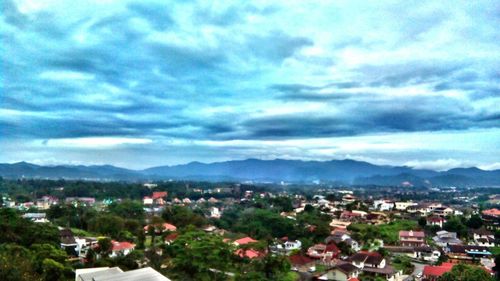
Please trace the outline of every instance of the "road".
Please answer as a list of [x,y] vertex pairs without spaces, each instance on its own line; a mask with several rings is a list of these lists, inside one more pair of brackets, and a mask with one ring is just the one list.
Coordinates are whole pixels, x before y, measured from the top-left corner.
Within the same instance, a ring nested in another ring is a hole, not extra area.
[[417,275],[418,274],[423,272],[424,266],[427,264],[425,264],[414,262],[411,263],[414,265],[414,270],[412,274],[410,275],[416,277]]

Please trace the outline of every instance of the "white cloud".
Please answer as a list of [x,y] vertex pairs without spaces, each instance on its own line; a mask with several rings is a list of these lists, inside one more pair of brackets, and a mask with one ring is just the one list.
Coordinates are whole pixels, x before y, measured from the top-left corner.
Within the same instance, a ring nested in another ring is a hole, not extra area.
[[141,138],[110,137],[86,137],[84,138],[76,138],[50,139],[45,142],[46,146],[52,147],[71,148],[98,149],[107,149],[113,147],[124,145],[139,145],[150,144],[153,142],[151,139]]

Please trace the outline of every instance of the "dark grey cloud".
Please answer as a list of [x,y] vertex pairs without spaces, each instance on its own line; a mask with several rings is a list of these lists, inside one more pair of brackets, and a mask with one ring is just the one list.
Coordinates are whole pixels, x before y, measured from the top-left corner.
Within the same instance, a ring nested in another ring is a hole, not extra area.
[[[0,17],[1,55],[0,96],[0,128],[2,139],[10,142],[88,137],[131,137],[161,142],[173,137],[187,143],[194,141],[249,141],[306,139],[414,132],[435,132],[499,128],[497,107],[500,87],[500,62],[497,54],[499,35],[497,5],[452,5],[419,3],[374,7],[364,2],[339,7],[329,3],[310,4],[303,2],[269,5],[244,1],[217,4],[193,2],[140,1],[111,3],[106,1],[87,5],[77,2],[60,6],[47,2],[30,5],[6,0]],[[246,157],[252,151],[265,154],[256,144],[244,146]],[[209,146],[199,146],[199,155],[211,155]],[[242,146],[228,146],[228,151],[238,154]],[[196,154],[187,148],[182,152],[191,155]]]

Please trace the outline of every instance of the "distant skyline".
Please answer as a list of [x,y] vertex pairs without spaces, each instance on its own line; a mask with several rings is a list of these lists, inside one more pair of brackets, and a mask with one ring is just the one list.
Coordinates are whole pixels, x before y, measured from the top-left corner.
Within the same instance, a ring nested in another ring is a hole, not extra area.
[[23,161],[39,164],[109,164],[134,169],[199,161],[210,162],[251,158],[316,160],[353,159],[377,164],[400,165],[438,170],[474,166],[484,169],[500,169],[500,1],[484,1],[256,1],[63,1],[7,0],[2,2],[0,57],[0,161],[9,163]]

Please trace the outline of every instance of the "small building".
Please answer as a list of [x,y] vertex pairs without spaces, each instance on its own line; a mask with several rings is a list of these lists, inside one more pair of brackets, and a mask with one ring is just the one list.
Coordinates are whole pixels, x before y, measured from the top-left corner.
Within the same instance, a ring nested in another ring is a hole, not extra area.
[[443,230],[441,231],[436,232],[436,236],[432,238],[436,245],[442,248],[444,248],[450,245],[462,245],[463,243],[461,240],[457,238],[457,233],[455,232],[450,232]]
[[119,267],[107,268],[109,267],[104,267],[100,268],[93,268],[77,269],[75,273],[75,281],[116,281],[120,280],[135,281],[171,281],[169,279],[150,267],[148,267],[132,270],[126,272],[122,271]]
[[120,242],[112,240],[112,250],[110,256],[111,257],[115,257],[123,255],[127,255],[132,252],[135,248],[135,244],[128,242]]
[[317,244],[312,246],[308,248],[307,253],[308,256],[315,259],[319,259],[325,261],[330,261],[333,259],[338,257],[340,253],[340,251],[336,245],[334,243],[324,244],[320,243],[322,244]]
[[300,250],[302,245],[301,241],[297,240],[291,240],[285,239],[285,241],[281,243],[277,243],[270,247],[271,251],[274,253],[285,254],[289,254],[293,251],[298,250]]
[[395,202],[394,207],[397,210],[402,211],[406,211],[410,206],[414,206],[419,205],[415,202]]
[[455,211],[451,208],[447,207],[437,207],[432,210],[433,214],[438,216],[445,217],[453,214],[454,212]]
[[351,263],[341,261],[341,262],[337,263],[334,267],[330,269],[324,274],[319,277],[318,280],[325,280],[346,281],[350,281],[355,280],[358,276],[361,270],[357,267],[351,264]]
[[442,264],[437,266],[425,265],[423,271],[423,277],[425,280],[434,281],[438,280],[441,276],[447,272],[451,271],[454,265],[455,264],[449,263],[444,263]]
[[147,225],[143,228],[145,233],[148,233],[150,227],[154,227],[156,233],[160,233],[168,231],[173,232],[177,230],[176,226],[173,225],[168,223],[164,223],[159,226],[151,225]]
[[444,217],[440,216],[433,215],[435,216],[430,216],[426,218],[426,221],[427,225],[434,226],[439,226],[441,229],[443,226],[445,222],[446,224],[446,220]]
[[254,249],[244,249],[240,248],[235,251],[235,255],[236,255],[242,258],[255,259],[263,257],[265,254],[262,252],[258,251]]
[[490,231],[482,227],[482,228],[475,230],[472,231],[473,236],[474,244],[478,246],[489,247],[495,247],[495,238],[494,234]]
[[46,217],[46,213],[26,213],[22,215],[23,218],[31,220],[32,222],[39,223],[48,223],[49,221]]
[[411,230],[409,231],[400,231],[399,234],[399,240],[401,245],[404,246],[413,246],[411,247],[424,246],[425,244],[425,233],[422,231],[415,231]]
[[476,263],[481,258],[491,258],[492,254],[487,247],[471,245],[449,245],[445,250],[446,253],[450,262],[457,263],[461,262],[466,263]]
[[153,203],[153,199],[150,197],[147,196],[143,197],[143,204],[146,205],[152,205]]
[[253,238],[246,236],[248,237],[246,237],[239,239],[235,240],[233,243],[234,245],[239,246],[258,242],[258,241],[253,239]]
[[299,254],[293,254],[295,255],[290,255],[288,258],[291,264],[292,268],[293,271],[306,272],[312,272],[316,270],[315,265],[315,260],[307,256],[306,256]]

